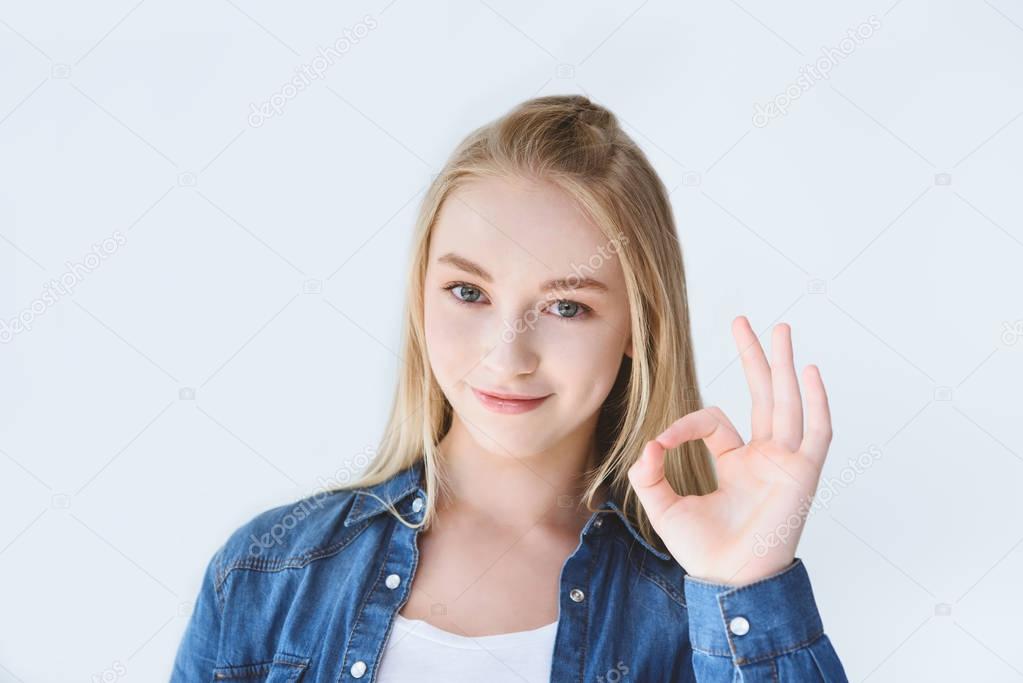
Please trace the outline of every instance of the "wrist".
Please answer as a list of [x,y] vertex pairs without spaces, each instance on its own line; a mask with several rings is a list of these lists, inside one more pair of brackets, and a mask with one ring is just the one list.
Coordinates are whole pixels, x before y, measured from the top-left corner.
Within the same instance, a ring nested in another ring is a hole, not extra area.
[[736,588],[746,586],[770,578],[779,574],[792,566],[795,558],[782,558],[772,561],[763,561],[749,562],[738,570],[730,574],[722,572],[711,572],[695,574],[687,574],[687,578],[707,584],[717,585],[730,588]]

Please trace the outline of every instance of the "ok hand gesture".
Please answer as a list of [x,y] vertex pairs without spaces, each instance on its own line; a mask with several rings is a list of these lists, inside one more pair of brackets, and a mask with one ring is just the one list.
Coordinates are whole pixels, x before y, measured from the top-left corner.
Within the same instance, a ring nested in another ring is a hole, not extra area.
[[[745,316],[734,319],[732,329],[752,397],[751,440],[746,444],[726,415],[718,407],[709,407],[684,415],[649,443],[627,474],[654,528],[675,560],[692,576],[715,583],[743,585],[778,572],[791,564],[832,437],[830,410],[818,367],[809,364],[801,374],[806,393],[807,421],[805,429],[799,383],[794,369],[790,327],[785,323],[773,327],[771,365]],[[665,450],[694,439],[703,439],[715,459],[719,488],[711,494],[679,496],[664,477]]]

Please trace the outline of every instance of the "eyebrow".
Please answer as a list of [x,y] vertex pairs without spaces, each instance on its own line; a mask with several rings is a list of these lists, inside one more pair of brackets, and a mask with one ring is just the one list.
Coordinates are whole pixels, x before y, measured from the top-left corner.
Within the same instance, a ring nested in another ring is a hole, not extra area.
[[[601,292],[608,292],[610,288],[601,281],[591,278],[569,277],[571,278],[556,278],[542,283],[540,287],[541,291],[554,290],[569,290],[590,289]],[[454,253],[448,253],[436,259],[438,263],[445,263],[477,276],[489,283],[493,283],[493,278],[485,268],[473,261]]]

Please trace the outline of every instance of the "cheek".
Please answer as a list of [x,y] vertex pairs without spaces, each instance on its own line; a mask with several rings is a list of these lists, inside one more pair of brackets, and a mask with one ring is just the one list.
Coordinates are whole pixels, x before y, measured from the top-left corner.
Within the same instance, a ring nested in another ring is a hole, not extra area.
[[586,330],[572,331],[563,331],[554,326],[569,327],[571,323],[553,323],[545,330],[542,355],[547,374],[556,377],[559,386],[563,387],[565,393],[572,393],[573,402],[580,407],[592,408],[602,403],[611,389],[622,361],[624,343],[619,332],[600,322],[585,325]]
[[479,333],[478,324],[473,322],[473,316],[460,315],[456,305],[433,298],[426,301],[424,308],[424,319],[425,335],[429,359],[434,372],[443,387],[448,386],[462,377],[465,373],[479,358],[473,356],[474,343]]

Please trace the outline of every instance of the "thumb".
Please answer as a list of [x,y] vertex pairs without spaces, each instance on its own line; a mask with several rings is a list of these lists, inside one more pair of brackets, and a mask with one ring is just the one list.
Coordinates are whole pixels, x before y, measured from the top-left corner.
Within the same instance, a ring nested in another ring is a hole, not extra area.
[[656,524],[664,512],[680,498],[665,477],[665,449],[657,440],[651,440],[646,444],[641,455],[629,469],[627,473],[631,484],[652,523]]

